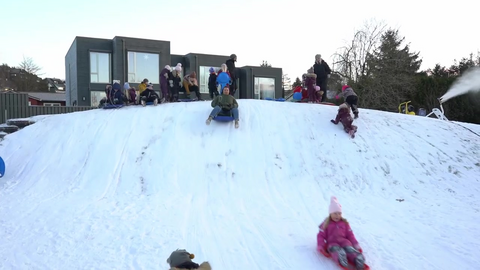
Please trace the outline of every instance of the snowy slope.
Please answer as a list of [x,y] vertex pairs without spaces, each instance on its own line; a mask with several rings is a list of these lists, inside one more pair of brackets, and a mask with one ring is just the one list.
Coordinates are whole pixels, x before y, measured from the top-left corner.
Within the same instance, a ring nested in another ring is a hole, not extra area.
[[[0,144],[0,153],[7,165],[7,174],[0,181],[0,269],[167,269],[166,258],[176,248],[185,248],[196,255],[195,262],[210,261],[214,269],[337,269],[336,265],[315,253],[317,227],[327,214],[330,195],[337,196],[365,253],[367,262],[374,269],[479,269],[480,232],[477,225],[480,219],[480,138],[456,123],[413,116],[366,110],[360,110],[357,138],[351,140],[341,128],[329,122],[336,114],[337,107],[252,100],[239,100],[241,121],[237,131],[231,123],[216,123],[206,126],[205,121],[211,108],[207,102],[169,104],[152,107],[128,107],[117,110],[97,110],[36,118],[38,122],[6,137]],[[478,126],[469,125],[470,129],[480,133]]]

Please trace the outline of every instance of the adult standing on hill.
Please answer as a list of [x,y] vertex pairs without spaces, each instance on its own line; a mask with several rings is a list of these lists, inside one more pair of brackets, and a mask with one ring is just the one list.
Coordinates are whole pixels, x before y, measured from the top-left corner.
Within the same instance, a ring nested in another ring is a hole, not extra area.
[[327,91],[327,87],[328,79],[331,73],[331,70],[328,64],[322,59],[320,53],[315,56],[314,72],[317,75],[316,80],[316,86],[320,86],[320,90],[324,92],[321,98],[321,102],[325,102],[326,98]]
[[237,89],[237,85],[236,81],[237,79],[236,74],[236,70],[235,63],[237,60],[237,56],[234,54],[232,54],[228,60],[227,59],[225,64],[226,64],[231,77],[232,83],[230,87],[231,92],[230,93],[233,97],[235,94]]

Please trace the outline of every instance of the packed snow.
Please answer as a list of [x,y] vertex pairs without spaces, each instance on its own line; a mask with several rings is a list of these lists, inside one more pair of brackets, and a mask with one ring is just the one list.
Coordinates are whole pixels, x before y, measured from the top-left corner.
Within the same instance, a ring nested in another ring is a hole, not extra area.
[[209,261],[214,269],[339,269],[332,261],[316,253],[316,238],[319,225],[327,215],[331,195],[337,197],[372,269],[478,269],[480,244],[480,154],[479,125],[469,125],[416,116],[360,109],[357,136],[352,140],[339,125],[332,124],[338,107],[324,105],[239,99],[240,127],[236,130],[232,123],[213,122],[208,126],[204,123],[211,109],[209,102],[198,102],[129,107],[113,110],[102,109],[59,115],[35,117],[36,123],[9,135],[0,144],[0,156],[5,160],[7,172],[0,182],[0,269],[168,269],[167,258],[174,249],[183,248],[195,254],[195,262]]

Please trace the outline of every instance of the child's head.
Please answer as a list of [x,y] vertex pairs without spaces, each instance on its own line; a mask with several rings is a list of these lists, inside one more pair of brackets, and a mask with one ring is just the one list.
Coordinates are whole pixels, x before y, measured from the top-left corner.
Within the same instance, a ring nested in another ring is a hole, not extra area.
[[306,71],[309,73],[314,73],[314,71],[313,67],[311,67]]
[[166,69],[171,72],[172,70],[171,66],[170,65],[166,65],[165,68]]
[[335,196],[332,196],[329,208],[329,212],[330,216],[331,219],[336,222],[340,221],[342,218],[342,207]]
[[227,65],[226,64],[222,64],[221,66],[221,70],[222,72],[226,72],[227,70]]
[[343,85],[342,88],[342,92],[346,90],[348,88],[349,88],[351,87],[347,85]]
[[148,83],[147,88],[147,89],[152,90],[153,90],[153,84],[152,83]]
[[209,72],[211,73],[215,73],[215,69],[212,67],[210,67]]

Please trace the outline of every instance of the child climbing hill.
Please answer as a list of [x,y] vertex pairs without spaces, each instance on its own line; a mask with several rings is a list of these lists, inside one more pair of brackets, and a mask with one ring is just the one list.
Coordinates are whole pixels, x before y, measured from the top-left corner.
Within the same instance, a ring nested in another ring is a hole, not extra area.
[[352,138],[354,138],[357,131],[357,126],[353,125],[353,120],[350,113],[350,108],[348,104],[346,103],[342,103],[339,107],[337,115],[335,119],[336,120],[331,120],[332,123],[337,124],[341,122],[344,128],[344,131],[348,133]]
[[370,269],[368,265],[365,264],[365,259],[362,253],[362,250],[347,220],[342,217],[342,208],[335,196],[332,196],[329,208],[329,216],[320,224],[317,236],[317,250],[326,256],[330,257],[344,269],[349,269],[349,263],[355,265],[357,270],[366,270]]

